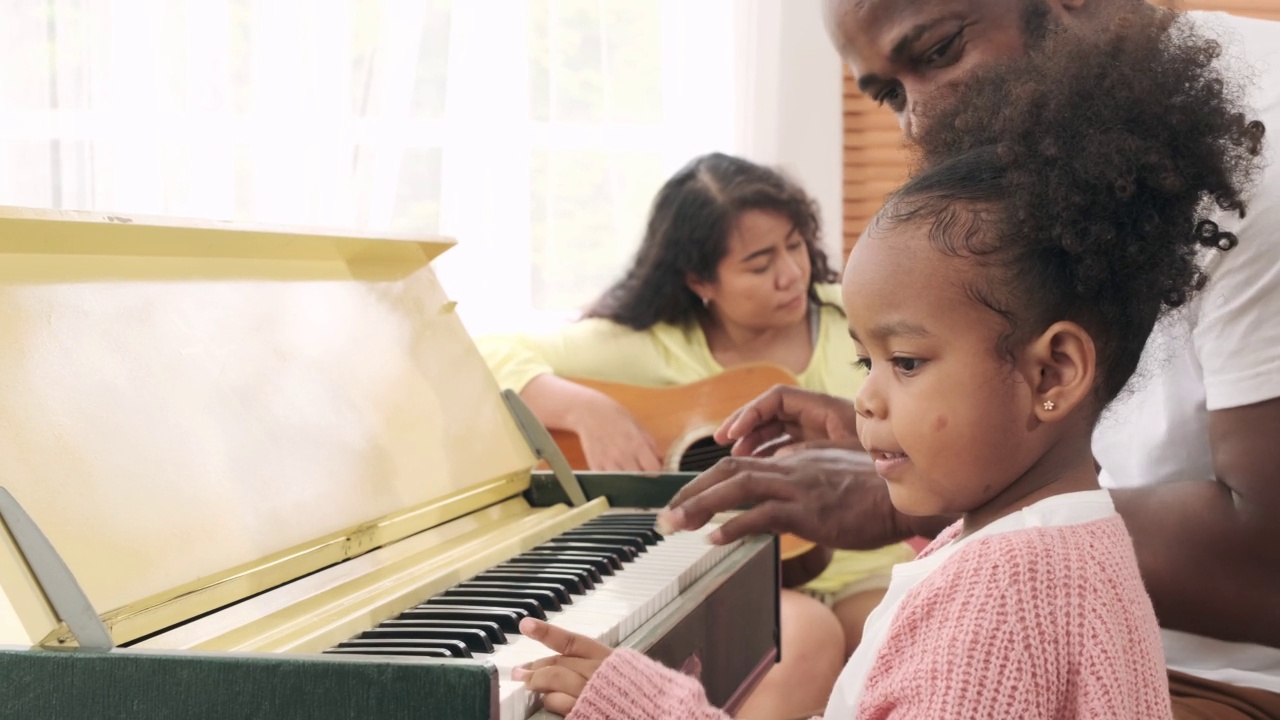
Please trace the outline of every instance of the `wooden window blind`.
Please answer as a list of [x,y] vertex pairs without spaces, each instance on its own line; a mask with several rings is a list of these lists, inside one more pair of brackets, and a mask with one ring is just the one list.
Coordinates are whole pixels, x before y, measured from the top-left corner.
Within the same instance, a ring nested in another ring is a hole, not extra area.
[[[859,91],[846,67],[843,86],[843,174],[843,243],[846,256],[871,217],[878,211],[886,194],[896,188],[907,176],[909,160],[896,120],[888,109],[878,106]],[[1160,5],[1205,10],[1216,10],[1246,16],[1280,20],[1280,0],[1152,0]]]

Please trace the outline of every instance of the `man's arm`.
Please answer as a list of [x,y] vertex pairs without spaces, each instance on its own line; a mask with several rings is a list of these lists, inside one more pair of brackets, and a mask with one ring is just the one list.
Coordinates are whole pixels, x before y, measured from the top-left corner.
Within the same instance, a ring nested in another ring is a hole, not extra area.
[[709,540],[720,545],[750,534],[765,532],[790,532],[827,547],[856,550],[874,549],[918,535],[933,536],[955,519],[909,517],[897,511],[892,504],[885,481],[876,474],[871,459],[865,452],[834,448],[802,450],[774,458],[733,457],[724,459],[679,490],[657,521],[664,532],[698,529],[718,512],[746,508],[710,535]]
[[1216,481],[1192,481],[1113,491],[1114,500],[1134,539],[1143,578],[1163,626],[1227,640],[1242,641],[1280,647],[1280,398],[1251,405],[1215,411],[1209,413],[1209,428]]

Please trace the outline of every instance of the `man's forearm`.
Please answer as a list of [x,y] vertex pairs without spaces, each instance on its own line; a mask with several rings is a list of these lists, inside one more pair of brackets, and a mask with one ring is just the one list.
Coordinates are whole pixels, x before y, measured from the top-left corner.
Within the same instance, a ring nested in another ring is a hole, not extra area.
[[1143,578],[1163,627],[1214,637],[1280,647],[1280,520],[1232,493],[1224,484],[1211,481],[1173,483],[1111,492],[1133,538]]

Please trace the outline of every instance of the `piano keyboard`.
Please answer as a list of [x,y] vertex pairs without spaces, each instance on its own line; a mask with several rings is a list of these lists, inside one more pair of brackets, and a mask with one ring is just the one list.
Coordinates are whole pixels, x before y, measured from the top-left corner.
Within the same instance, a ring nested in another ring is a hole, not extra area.
[[537,710],[536,698],[510,677],[511,668],[553,654],[540,644],[516,632],[518,621],[529,614],[614,648],[679,596],[689,585],[735,549],[736,545],[712,546],[704,539],[711,529],[664,538],[654,530],[652,513],[616,513],[601,515],[529,551],[489,569],[329,649],[326,653],[451,657],[489,660],[499,669],[500,720],[524,720]]
[[[537,700],[509,678],[512,667],[553,654],[545,647],[520,635],[515,626],[529,614],[614,647],[624,646],[637,630],[678,602],[684,592],[741,545],[713,546],[705,538],[719,523],[713,522],[699,531],[663,537],[653,528],[654,513],[609,509],[594,503],[553,516],[531,515],[496,508],[488,521],[434,530],[321,571],[135,644],[142,649],[210,649],[249,652],[321,653],[332,656],[391,656],[490,661],[499,671],[499,717],[503,720],[524,720],[537,711]],[[492,536],[494,524],[507,528],[501,539]]]

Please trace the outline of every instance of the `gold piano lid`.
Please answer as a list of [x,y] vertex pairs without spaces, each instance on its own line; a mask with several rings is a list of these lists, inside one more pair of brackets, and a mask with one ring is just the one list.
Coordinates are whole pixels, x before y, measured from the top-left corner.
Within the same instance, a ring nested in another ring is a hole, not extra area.
[[[281,572],[304,573],[524,491],[535,459],[428,263],[453,242],[99,214],[0,207],[0,480],[47,535],[118,642],[132,639],[175,619],[155,609],[178,604],[182,613],[201,612],[266,588]],[[38,644],[58,627],[6,533],[0,529],[0,644]]]

